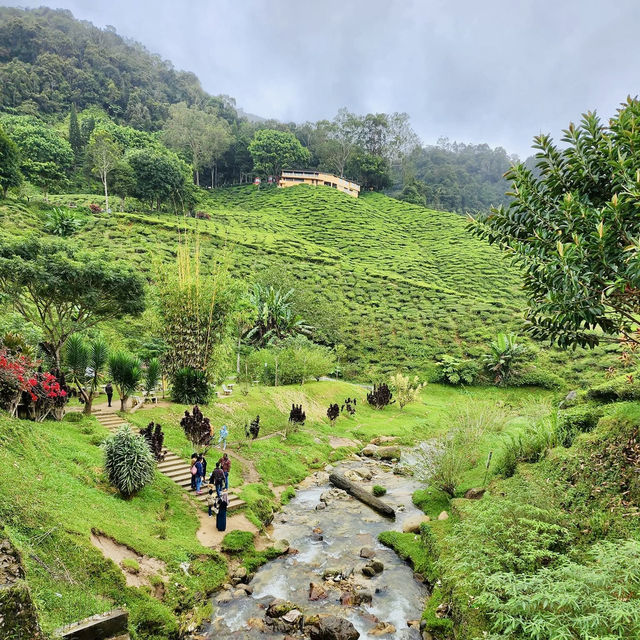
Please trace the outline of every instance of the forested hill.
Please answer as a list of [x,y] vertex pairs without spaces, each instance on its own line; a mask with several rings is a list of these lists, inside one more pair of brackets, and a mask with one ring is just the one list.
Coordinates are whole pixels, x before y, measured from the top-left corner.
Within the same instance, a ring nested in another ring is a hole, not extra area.
[[70,11],[42,8],[31,10],[0,7],[0,108],[5,111],[45,116],[65,116],[74,102],[79,110],[92,106],[100,107],[116,120],[139,129],[156,130],[162,127],[168,116],[168,105],[183,102],[190,105],[197,102],[201,108],[212,107],[223,117],[233,121],[237,116],[231,98],[210,96],[202,90],[198,78],[192,73],[175,70],[170,63],[151,53],[139,43],[123,39],[112,28],[100,29],[88,22],[75,19]]

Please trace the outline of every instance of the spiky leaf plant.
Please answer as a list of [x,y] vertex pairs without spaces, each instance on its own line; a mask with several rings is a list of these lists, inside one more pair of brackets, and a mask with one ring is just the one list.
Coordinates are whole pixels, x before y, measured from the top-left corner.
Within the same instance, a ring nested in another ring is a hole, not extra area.
[[125,410],[127,401],[131,393],[135,391],[139,384],[142,378],[142,368],[140,360],[136,357],[126,352],[116,352],[109,359],[109,372],[114,384],[116,385],[121,401],[121,411]]
[[145,379],[144,383],[146,392],[150,392],[153,391],[161,377],[161,368],[159,359],[156,357],[149,360],[147,366],[145,373]]
[[113,435],[106,440],[103,446],[105,454],[105,468],[110,483],[125,497],[129,497],[141,490],[145,485],[152,481],[154,475],[155,463],[154,457],[145,438],[134,433],[129,425],[124,425]]

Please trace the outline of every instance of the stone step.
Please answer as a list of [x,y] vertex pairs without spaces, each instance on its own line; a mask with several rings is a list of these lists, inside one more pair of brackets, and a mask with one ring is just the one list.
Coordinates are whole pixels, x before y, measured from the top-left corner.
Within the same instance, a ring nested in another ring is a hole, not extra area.
[[173,463],[160,463],[157,468],[164,474],[170,477],[176,477],[175,474],[177,472],[190,474],[190,468],[182,462],[177,462]]
[[172,459],[171,455],[166,451],[164,460],[159,464],[159,466],[168,468],[173,467],[180,465],[186,468],[189,468],[189,464],[183,460],[174,456]]
[[189,469],[178,469],[170,472],[165,472],[164,470],[160,470],[163,474],[182,486],[189,484],[190,486],[191,478],[191,474]]

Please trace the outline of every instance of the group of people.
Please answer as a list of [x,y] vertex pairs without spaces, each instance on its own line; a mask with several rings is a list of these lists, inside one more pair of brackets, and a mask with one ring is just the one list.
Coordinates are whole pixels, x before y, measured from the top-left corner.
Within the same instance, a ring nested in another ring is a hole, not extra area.
[[[229,486],[229,475],[231,467],[231,461],[226,451],[216,463],[215,468],[209,477],[208,484],[210,486],[206,500],[208,507],[208,514],[210,518],[216,512],[216,526],[219,531],[226,531],[226,513],[229,502],[228,492]],[[207,461],[203,454],[193,453],[191,459],[191,486],[195,491],[197,495],[201,495],[202,484],[206,482]]]

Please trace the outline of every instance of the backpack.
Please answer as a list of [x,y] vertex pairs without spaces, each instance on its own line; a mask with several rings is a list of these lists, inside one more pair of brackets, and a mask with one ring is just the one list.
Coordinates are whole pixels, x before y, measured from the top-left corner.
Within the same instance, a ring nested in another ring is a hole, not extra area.
[[195,464],[191,467],[191,475],[196,475],[197,471]]

